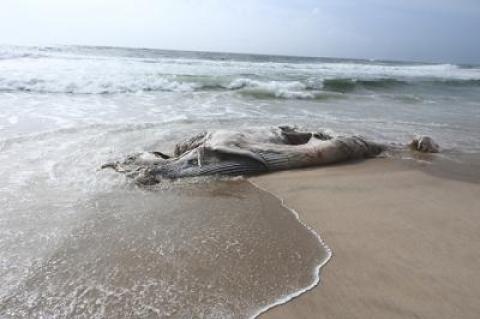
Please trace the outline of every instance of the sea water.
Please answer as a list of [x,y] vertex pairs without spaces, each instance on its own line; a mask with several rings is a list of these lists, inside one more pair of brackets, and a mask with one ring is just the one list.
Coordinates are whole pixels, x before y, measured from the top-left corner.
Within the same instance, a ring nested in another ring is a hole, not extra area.
[[205,129],[282,125],[297,125],[311,130],[326,129],[335,134],[358,134],[382,143],[403,144],[416,134],[430,135],[442,146],[442,155],[461,159],[463,154],[480,153],[480,67],[461,65],[268,56],[79,46],[27,47],[1,46],[0,51],[0,283],[0,317],[71,317],[248,318],[271,306],[303,291],[318,282],[318,268],[328,260],[329,252],[325,245],[276,199],[244,181],[197,180],[184,182],[166,182],[152,189],[140,189],[120,175],[98,169],[103,163],[138,151],[155,150],[170,153],[176,142]]

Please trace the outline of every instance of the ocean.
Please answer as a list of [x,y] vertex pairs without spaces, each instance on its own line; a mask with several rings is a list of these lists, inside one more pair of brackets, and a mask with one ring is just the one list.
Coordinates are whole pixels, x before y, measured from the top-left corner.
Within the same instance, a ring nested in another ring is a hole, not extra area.
[[479,120],[480,116],[480,67],[445,64],[401,63],[392,62],[189,52],[101,47],[0,47],[0,80],[1,106],[0,131],[3,144],[16,137],[55,131],[82,129],[84,134],[101,127],[121,134],[122,130],[144,131],[153,130],[158,134],[174,134],[178,129],[182,138],[186,130],[238,126],[293,124],[310,128],[324,128],[346,134],[359,134],[385,142],[404,142],[415,134],[426,134],[438,139],[444,150],[464,152],[478,152],[480,148]]
[[118,174],[98,169],[106,162],[135,152],[154,150],[171,152],[176,142],[206,129],[293,125],[313,130],[325,129],[335,134],[358,134],[377,142],[397,145],[407,143],[414,135],[430,135],[440,144],[442,157],[461,162],[464,155],[480,153],[480,66],[464,65],[376,61],[99,47],[67,46],[39,47],[0,46],[0,237],[0,317],[95,318],[111,317],[220,318],[249,318],[277,303],[285,301],[318,283],[318,270],[329,258],[329,248],[276,198],[243,180],[203,180],[166,182],[152,189],[140,189]]

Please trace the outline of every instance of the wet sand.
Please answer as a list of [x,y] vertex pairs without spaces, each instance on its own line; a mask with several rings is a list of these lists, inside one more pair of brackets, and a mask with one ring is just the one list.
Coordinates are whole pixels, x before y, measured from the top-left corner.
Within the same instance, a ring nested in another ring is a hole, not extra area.
[[286,205],[298,211],[302,220],[318,232],[333,251],[333,257],[323,269],[319,286],[286,304],[277,307],[262,315],[261,319],[294,318],[430,318],[434,319],[445,318],[478,318],[480,311],[480,275],[480,184],[474,174],[458,174],[458,169],[445,170],[446,165],[418,167],[413,161],[400,163],[394,160],[374,159],[363,162],[308,170],[286,172],[254,178],[253,182],[284,199]]
[[24,210],[3,211],[0,215],[0,310],[0,318],[240,318],[251,318],[272,304],[318,282],[318,267],[331,256],[315,234],[305,228],[291,211],[285,208],[277,198],[254,187],[245,180],[227,181],[174,182],[147,190],[127,186],[96,194],[90,199],[73,204],[68,212],[63,206],[56,212],[53,205],[28,207]]

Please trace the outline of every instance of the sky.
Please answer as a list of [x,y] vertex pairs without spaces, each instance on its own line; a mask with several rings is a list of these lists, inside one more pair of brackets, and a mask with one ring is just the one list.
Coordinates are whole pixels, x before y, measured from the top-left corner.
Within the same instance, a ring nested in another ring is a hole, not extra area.
[[464,63],[480,63],[480,0],[231,0],[31,0],[0,0],[0,44],[45,45],[71,44],[140,47],[167,49],[270,54],[333,57]]

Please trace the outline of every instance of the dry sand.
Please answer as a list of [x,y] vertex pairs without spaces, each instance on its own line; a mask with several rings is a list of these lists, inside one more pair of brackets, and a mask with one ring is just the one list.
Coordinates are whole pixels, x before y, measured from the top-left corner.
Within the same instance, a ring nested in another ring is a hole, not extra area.
[[359,163],[308,170],[286,172],[253,178],[253,182],[284,199],[286,204],[298,211],[304,222],[314,228],[333,250],[333,257],[321,273],[322,282],[316,288],[286,304],[275,308],[264,314],[261,318],[370,318],[449,318],[480,318],[480,184],[474,182],[437,176],[393,160],[375,159]]

